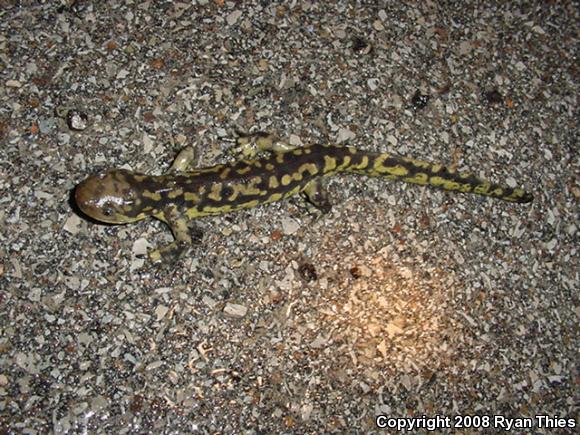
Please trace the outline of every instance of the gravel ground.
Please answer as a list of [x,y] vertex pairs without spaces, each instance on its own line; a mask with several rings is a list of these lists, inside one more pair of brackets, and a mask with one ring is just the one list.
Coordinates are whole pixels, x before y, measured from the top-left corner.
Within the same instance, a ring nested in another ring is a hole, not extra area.
[[[408,418],[444,416],[456,430],[459,416],[482,416],[462,421],[467,426],[499,424],[493,414],[542,425],[519,433],[548,433],[543,415],[564,417],[561,433],[572,433],[578,419],[578,233],[579,165],[577,149],[578,6],[572,2],[353,2],[113,1],[1,1],[0,24],[0,190],[0,433],[352,433],[378,433],[374,417]],[[391,151],[451,165],[534,191],[534,203],[521,205],[354,176],[335,177],[327,183],[334,207],[329,214],[315,220],[298,199],[200,221],[204,241],[174,268],[157,268],[139,258],[140,251],[168,242],[170,234],[162,224],[151,221],[125,226],[99,226],[79,216],[70,202],[71,189],[88,175],[106,167],[122,167],[158,174],[166,170],[180,147],[196,145],[202,167],[223,161],[236,131],[270,131],[298,145],[315,142],[351,143],[363,149]]]

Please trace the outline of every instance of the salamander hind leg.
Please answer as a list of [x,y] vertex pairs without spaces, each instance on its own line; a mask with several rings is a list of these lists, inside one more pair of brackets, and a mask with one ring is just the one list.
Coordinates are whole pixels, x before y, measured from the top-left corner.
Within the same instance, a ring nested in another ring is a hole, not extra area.
[[175,239],[174,242],[164,247],[151,252],[149,255],[152,261],[158,263],[162,262],[173,263],[180,259],[192,245],[194,240],[198,243],[201,239],[201,234],[200,230],[196,228],[192,229],[188,226],[189,221],[186,216],[178,211],[176,207],[170,206],[165,209],[162,214],[157,217],[168,225],[172,231]]
[[229,150],[229,154],[236,157],[245,158],[254,158],[259,154],[265,152],[274,152],[283,153],[295,149],[295,147],[281,140],[273,134],[262,132],[256,132],[258,133],[246,134],[240,134],[236,141],[238,145]]

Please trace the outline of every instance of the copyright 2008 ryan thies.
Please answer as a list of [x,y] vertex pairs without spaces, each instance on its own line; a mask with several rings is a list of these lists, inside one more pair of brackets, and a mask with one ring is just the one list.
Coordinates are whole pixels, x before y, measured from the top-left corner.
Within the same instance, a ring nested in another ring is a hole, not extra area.
[[387,429],[395,429],[401,431],[411,431],[419,429],[425,429],[429,431],[444,429],[484,429],[489,428],[509,431],[515,429],[555,429],[576,428],[576,420],[573,418],[565,418],[554,415],[537,415],[533,417],[521,417],[515,418],[498,415],[457,415],[452,417],[448,416],[438,415],[431,417],[424,416],[403,418],[391,417],[384,415],[380,415],[376,417],[375,422],[378,428]]

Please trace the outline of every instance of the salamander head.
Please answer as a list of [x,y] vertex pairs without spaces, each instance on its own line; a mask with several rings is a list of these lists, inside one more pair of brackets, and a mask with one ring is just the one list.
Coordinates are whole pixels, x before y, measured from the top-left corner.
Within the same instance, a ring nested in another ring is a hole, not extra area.
[[83,213],[100,222],[117,224],[134,222],[147,216],[141,212],[142,206],[135,175],[127,170],[118,169],[107,172],[102,172],[91,176],[76,186],[75,191],[75,199],[76,203]]

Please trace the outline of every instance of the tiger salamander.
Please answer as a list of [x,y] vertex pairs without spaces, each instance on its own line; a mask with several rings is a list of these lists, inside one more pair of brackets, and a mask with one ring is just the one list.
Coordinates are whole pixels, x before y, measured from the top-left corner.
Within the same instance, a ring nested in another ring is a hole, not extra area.
[[[168,173],[160,176],[145,175],[121,169],[98,173],[81,182],[75,189],[75,200],[82,212],[98,221],[115,224],[130,223],[152,216],[166,223],[172,230],[176,241],[149,254],[154,261],[179,258],[192,243],[190,221],[195,218],[220,214],[281,200],[302,192],[310,203],[322,211],[328,211],[330,207],[321,187],[322,178],[339,173],[351,173],[372,176],[381,176],[389,180],[400,180],[405,182],[436,187],[444,190],[478,194],[513,202],[524,203],[532,201],[532,195],[523,190],[492,183],[465,172],[457,172],[441,165],[386,153],[366,152],[350,146],[312,145],[296,148],[274,140],[270,135],[258,134],[253,141],[242,141],[238,149],[246,157],[233,162],[204,168],[193,168],[193,150],[186,147],[177,157]],[[259,158],[261,151],[268,155]]]

